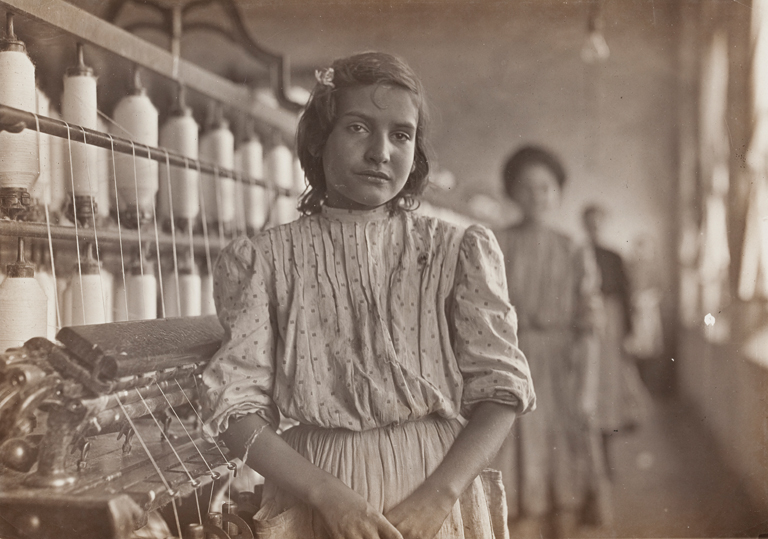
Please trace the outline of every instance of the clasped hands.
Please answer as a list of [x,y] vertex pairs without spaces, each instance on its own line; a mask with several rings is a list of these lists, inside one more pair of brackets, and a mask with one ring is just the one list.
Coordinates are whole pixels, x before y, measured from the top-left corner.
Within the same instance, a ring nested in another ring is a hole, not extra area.
[[404,500],[384,514],[373,507],[361,496],[341,482],[330,489],[315,506],[323,518],[332,539],[431,539],[435,537],[452,508],[455,502],[450,496],[430,488],[427,483],[423,484]]

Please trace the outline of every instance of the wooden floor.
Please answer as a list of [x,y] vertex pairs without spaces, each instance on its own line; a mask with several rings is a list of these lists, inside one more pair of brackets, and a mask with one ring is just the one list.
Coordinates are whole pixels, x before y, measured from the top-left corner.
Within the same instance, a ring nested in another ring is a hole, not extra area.
[[612,525],[601,528],[582,528],[578,533],[579,537],[623,538],[636,537],[751,537],[768,536],[768,500],[763,501],[762,510],[748,497],[739,479],[724,466],[712,439],[701,421],[690,419],[695,416],[674,398],[654,399],[651,420],[642,429],[630,434],[617,436],[612,445],[614,458],[613,483],[614,521]]

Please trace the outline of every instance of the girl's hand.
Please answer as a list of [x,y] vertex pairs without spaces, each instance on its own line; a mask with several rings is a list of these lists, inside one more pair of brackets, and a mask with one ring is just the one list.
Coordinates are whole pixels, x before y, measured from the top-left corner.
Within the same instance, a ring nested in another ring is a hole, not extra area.
[[399,531],[404,539],[431,539],[436,536],[446,518],[451,511],[455,502],[452,496],[447,495],[429,488],[426,482],[418,488],[409,496],[396,506],[386,513],[386,517]]
[[403,539],[402,535],[385,517],[356,492],[340,482],[327,490],[319,501],[314,504],[317,511],[321,514],[330,535],[333,539]]

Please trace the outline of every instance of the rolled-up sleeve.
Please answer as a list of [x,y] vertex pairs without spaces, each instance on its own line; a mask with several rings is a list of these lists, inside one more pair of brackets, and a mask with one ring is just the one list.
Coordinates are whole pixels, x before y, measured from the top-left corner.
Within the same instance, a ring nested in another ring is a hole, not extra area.
[[498,243],[492,233],[484,227],[475,225],[467,229],[461,243],[456,271],[452,315],[454,326],[454,346],[459,368],[463,376],[462,415],[469,416],[474,405],[482,401],[492,401],[512,405],[519,415],[535,408],[535,396],[528,363],[518,346],[516,313],[509,302],[503,259]]
[[225,332],[221,347],[203,372],[203,390],[204,432],[210,437],[218,435],[226,430],[230,419],[253,413],[257,414],[276,428],[279,423],[279,413],[272,399],[274,374],[273,366],[275,339],[270,313],[267,284],[270,268],[250,239],[243,237],[232,241],[219,255],[214,270],[214,296],[218,317]]

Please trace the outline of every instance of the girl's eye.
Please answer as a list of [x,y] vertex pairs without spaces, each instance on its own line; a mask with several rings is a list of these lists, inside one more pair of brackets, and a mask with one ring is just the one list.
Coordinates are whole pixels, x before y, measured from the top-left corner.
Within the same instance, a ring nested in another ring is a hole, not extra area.
[[365,126],[361,124],[357,123],[354,123],[349,126],[350,131],[357,133],[365,132],[366,130]]
[[412,137],[409,133],[403,132],[398,132],[394,134],[394,138],[399,141],[404,142],[410,141]]

